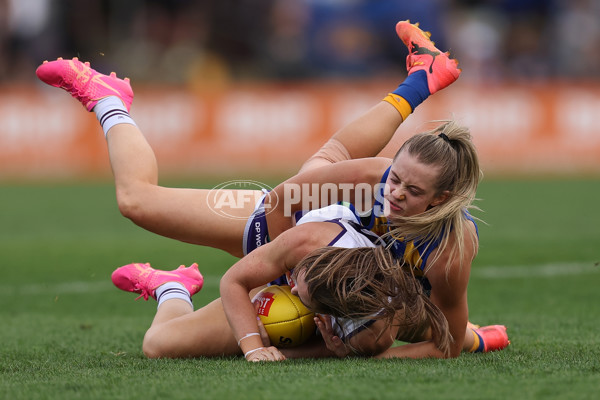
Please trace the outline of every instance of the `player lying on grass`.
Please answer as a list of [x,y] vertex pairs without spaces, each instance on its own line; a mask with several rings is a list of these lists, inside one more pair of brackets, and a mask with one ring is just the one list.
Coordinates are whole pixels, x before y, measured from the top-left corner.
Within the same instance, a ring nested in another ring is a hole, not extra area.
[[[311,346],[281,350],[289,357],[345,356],[349,354],[416,358],[448,356],[444,331],[447,323],[434,312],[437,308],[408,313],[401,311],[392,325],[386,318],[373,318],[380,306],[360,310],[356,305],[365,303],[363,299],[357,302],[343,296],[332,296],[338,291],[331,288],[320,291],[320,296],[315,298],[315,292],[304,285],[309,280],[312,284],[330,282],[336,272],[378,286],[380,279],[373,279],[374,271],[387,270],[390,264],[379,253],[393,256],[380,245],[378,253],[362,257],[363,264],[349,266],[342,262],[321,267],[332,273],[330,280],[324,279],[325,273],[319,274],[319,278],[304,277],[301,259],[325,246],[340,247],[338,260],[355,247],[374,247],[381,244],[381,238],[360,226],[356,218],[348,209],[340,205],[334,205],[321,210],[311,211],[298,220],[298,225],[284,232],[271,242],[259,247],[228,270],[221,281],[222,298],[194,312],[190,297],[201,289],[202,279],[196,265],[171,271],[156,271],[147,264],[130,264],[115,270],[112,278],[115,285],[123,290],[139,293],[146,298],[150,295],[158,300],[159,305],[156,316],[144,339],[144,352],[150,357],[182,357],[227,355],[240,353],[233,345],[237,339],[244,353],[258,349],[250,359],[278,360],[282,355],[271,347],[264,348],[258,334],[256,313],[249,300],[259,287],[278,278],[277,283],[289,284],[289,272],[293,270],[296,277],[294,293],[298,294],[304,303],[315,311],[340,317],[331,320],[326,316],[327,326],[319,321],[321,331],[336,338],[324,337],[325,341],[314,341]],[[403,289],[403,303],[422,303],[423,289],[419,281],[419,289]],[[388,350],[394,339],[420,343],[400,346],[404,351],[388,354]],[[401,261],[396,259],[393,265],[402,276],[410,276],[412,281],[416,282],[411,269],[401,268]],[[486,337],[498,347],[505,338],[494,330]],[[428,344],[427,354],[423,354],[423,340]],[[367,268],[367,274],[359,273],[361,267]],[[372,318],[357,318],[356,315],[368,315]],[[330,218],[342,214],[347,218]],[[373,289],[365,289],[363,293],[371,293]],[[331,350],[326,350],[325,344],[330,344]],[[408,281],[404,281],[398,290],[406,285]],[[229,320],[229,326],[225,322],[225,314]],[[327,302],[331,308],[322,308]],[[235,336],[230,333],[230,326]]]
[[[328,219],[328,215],[340,215],[335,205],[328,210],[309,213],[299,220],[299,225],[285,232],[269,243],[260,247],[240,260],[247,268],[230,268],[221,280],[221,293],[224,309],[236,338],[246,338],[240,345],[245,353],[252,351],[270,360],[275,350],[262,349],[256,336],[247,336],[257,332],[257,322],[254,309],[248,300],[249,291],[263,283],[265,274],[273,279],[292,270],[293,291],[307,307],[320,314],[333,314],[325,305],[328,301],[339,316],[345,317],[344,322],[334,321],[329,325],[353,353],[361,355],[377,355],[388,349],[395,339],[407,341],[420,341],[428,330],[433,327],[431,357],[440,352],[447,357],[450,343],[447,334],[447,323],[443,314],[427,310],[428,301],[419,307],[419,312],[408,314],[400,308],[399,312],[393,313],[399,304],[421,303],[425,297],[421,288],[415,288],[399,297],[399,292],[405,290],[408,281],[414,283],[416,287],[420,286],[409,271],[399,273],[402,264],[380,245],[374,251],[364,247],[356,249],[318,250],[323,245],[348,247],[363,246],[373,247],[380,242],[377,236],[359,227],[356,221],[340,219],[318,222]],[[311,257],[324,263],[326,271],[319,274],[309,274],[304,257],[315,253],[334,253]],[[394,315],[395,320],[373,320],[383,305],[391,301],[387,315]],[[317,291],[314,285],[337,284],[335,291]],[[401,287],[396,283],[389,286],[387,273],[393,282],[399,280],[393,277],[398,274],[409,280],[403,281]],[[323,354],[322,342],[318,341],[322,345],[309,355],[316,356]],[[412,357],[411,352],[405,352],[401,357]],[[385,328],[385,334],[380,334],[382,324]],[[366,314],[362,308],[370,305]],[[375,304],[370,303],[373,298],[377,300]]]
[[250,300],[256,289],[274,280],[293,286],[292,293],[298,295],[306,306],[316,312],[331,315],[331,326],[354,355],[367,356],[380,354],[391,346],[395,339],[430,338],[441,354],[448,354],[450,341],[445,317],[430,301],[424,293],[419,281],[382,247],[373,244],[380,239],[375,235],[359,228],[357,224],[340,219],[322,222],[323,212],[315,217],[310,212],[299,221],[299,225],[285,232],[274,240],[244,257],[230,268],[220,282],[222,297],[193,312],[191,296],[201,289],[203,280],[196,265],[171,271],[156,271],[147,264],[130,264],[117,269],[111,277],[115,285],[123,290],[138,293],[146,298],[150,296],[158,300],[157,313],[144,338],[143,351],[149,357],[194,357],[244,354],[249,361],[276,361],[291,357],[323,357],[337,355],[327,349],[323,340],[317,336],[310,343],[294,348],[280,350],[263,342],[269,338],[261,337],[255,309]]
[[[397,33],[409,50],[407,60],[408,76],[398,88],[365,114],[339,131],[320,151],[303,166],[302,173],[284,184],[319,183],[367,183],[376,187],[384,181],[390,193],[373,192],[385,197],[384,207],[360,220],[367,227],[395,239],[389,242],[391,250],[422,274],[427,289],[431,288],[431,299],[447,317],[454,340],[450,356],[459,356],[464,343],[471,343],[472,351],[487,351],[504,347],[507,342],[504,327],[498,326],[493,330],[505,339],[497,346],[482,337],[488,333],[468,328],[467,287],[471,263],[477,252],[478,244],[476,225],[467,210],[473,201],[480,174],[476,152],[467,130],[452,123],[442,125],[432,132],[418,135],[404,145],[393,160],[374,157],[386,145],[405,118],[427,97],[454,82],[460,74],[456,62],[437,49],[426,34],[414,25],[402,20],[396,27]],[[244,218],[226,218],[213,213],[210,206],[204,206],[209,198],[210,190],[164,188],[158,185],[156,161],[152,150],[128,113],[133,97],[129,81],[97,73],[86,64],[74,59],[45,63],[38,68],[37,74],[45,83],[63,88],[79,100],[88,110],[96,113],[107,139],[110,160],[114,175],[119,207],[122,213],[144,228],[159,234],[187,242],[219,248],[238,256],[253,250],[258,226],[262,243],[277,236],[292,225],[289,218],[276,208],[265,217],[263,201],[259,202],[255,214],[253,207],[227,210],[227,214]],[[423,343],[423,356],[428,356],[430,344]],[[282,184],[274,192],[279,193],[286,188]],[[266,197],[267,206],[272,199]]]

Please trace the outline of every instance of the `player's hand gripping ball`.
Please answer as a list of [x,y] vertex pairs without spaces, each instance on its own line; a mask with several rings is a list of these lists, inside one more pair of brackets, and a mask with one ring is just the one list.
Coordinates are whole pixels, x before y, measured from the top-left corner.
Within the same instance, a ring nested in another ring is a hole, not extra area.
[[316,326],[314,322],[314,313],[307,308],[300,300],[299,298],[291,293],[290,286],[285,285],[283,286],[273,285],[265,288],[256,294],[252,301],[257,308],[257,312],[269,336],[272,345],[278,347],[293,347],[304,343],[316,333]]

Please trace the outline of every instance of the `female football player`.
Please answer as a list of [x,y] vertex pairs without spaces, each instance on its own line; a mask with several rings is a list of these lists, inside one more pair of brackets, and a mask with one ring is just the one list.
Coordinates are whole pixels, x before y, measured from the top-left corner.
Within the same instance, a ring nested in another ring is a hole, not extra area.
[[[377,187],[384,182],[391,189],[388,194],[382,190],[375,191],[384,206],[359,220],[365,225],[387,235],[392,252],[420,273],[433,302],[445,313],[454,340],[449,356],[457,357],[463,347],[477,352],[506,346],[507,340],[502,328],[494,330],[503,341],[499,346],[481,336],[484,332],[467,328],[468,313],[466,291],[471,263],[478,249],[476,226],[467,211],[474,197],[480,174],[477,156],[467,131],[453,123],[443,124],[432,132],[418,135],[402,147],[393,160],[373,157],[383,148],[406,117],[427,97],[454,82],[460,74],[456,62],[437,49],[426,33],[405,20],[396,26],[397,33],[409,50],[407,59],[408,77],[397,89],[364,115],[341,130],[312,158],[302,168],[302,173],[276,188],[274,193],[285,193],[286,185],[308,183],[367,183]],[[261,210],[265,203],[270,206],[272,198],[267,194],[255,208],[228,210],[228,214],[246,218],[240,219],[219,217],[206,206],[210,191],[204,190],[167,188],[158,186],[156,161],[152,150],[128,113],[134,95],[128,81],[100,74],[76,59],[59,60],[40,65],[36,73],[45,83],[66,89],[89,110],[95,112],[106,136],[120,211],[137,224],[153,232],[187,242],[219,248],[238,256],[253,250],[257,232],[251,231],[260,225],[260,243],[274,239],[293,224],[279,205],[267,215]],[[431,356],[431,342],[414,345],[414,355]],[[402,351],[394,350],[394,355],[403,356]]]
[[374,244],[381,239],[372,233],[360,228],[358,224],[341,219],[322,221],[323,212],[315,216],[308,213],[296,226],[244,257],[229,269],[221,281],[221,298],[195,311],[192,307],[191,296],[201,289],[203,280],[196,264],[171,271],[155,270],[147,264],[130,264],[116,269],[111,278],[116,286],[123,290],[138,293],[146,298],[150,295],[158,301],[157,313],[144,338],[143,351],[149,357],[189,357],[234,355],[243,353],[249,361],[276,361],[291,357],[324,357],[338,354],[327,350],[324,341],[316,336],[311,343],[296,348],[279,350],[269,344],[261,330],[250,296],[258,290],[252,290],[275,280],[279,283],[292,285],[292,294],[296,294],[310,310],[329,315],[336,334],[355,355],[370,356],[381,354],[399,337],[427,337],[436,345],[435,350],[448,355],[450,338],[445,317],[430,301],[419,282],[410,271],[400,267],[400,261],[382,247]]
[[[245,236],[247,220],[254,210],[255,205],[244,203],[245,207],[223,209],[223,213],[237,218],[223,218],[211,211],[211,190],[172,188],[158,186],[158,170],[154,152],[128,113],[133,99],[133,93],[128,79],[120,80],[115,74],[103,75],[90,68],[89,63],[83,63],[75,58],[71,60],[60,59],[50,62],[44,62],[36,71],[38,77],[47,84],[65,89],[82,103],[88,111],[95,111],[107,139],[109,157],[115,180],[117,202],[121,213],[143,228],[161,235],[187,242],[221,249],[239,257],[251,250],[253,246],[245,246],[241,241]],[[458,77],[459,71],[456,67],[456,62],[437,50],[421,30],[406,22],[400,22],[397,29],[401,38],[411,50],[409,57],[409,76],[397,90],[401,95],[393,93],[363,116],[338,132],[321,150],[302,167],[303,172],[329,163],[348,159],[375,156],[385,145],[402,122],[419,103],[432,93],[450,84]],[[433,57],[420,47],[414,47],[416,43],[425,43],[438,54]],[[427,65],[436,65],[435,74],[422,76]],[[229,204],[221,204],[222,208],[227,208]],[[403,109],[399,114],[396,107]]]

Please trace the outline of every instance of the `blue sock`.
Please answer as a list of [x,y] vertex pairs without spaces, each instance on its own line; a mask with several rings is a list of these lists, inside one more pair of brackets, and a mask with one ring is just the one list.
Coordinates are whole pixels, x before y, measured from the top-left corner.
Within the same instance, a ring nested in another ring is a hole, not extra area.
[[430,94],[427,79],[427,73],[423,70],[419,70],[408,76],[398,88],[394,91],[392,93],[404,98],[410,105],[413,111],[414,111],[417,106],[427,99]]
[[[481,335],[474,330],[471,331],[476,335],[479,340],[479,343],[477,347],[471,350],[471,352],[476,353],[482,352],[485,350],[485,346],[484,341]],[[478,343],[474,343],[474,345],[476,344]]]

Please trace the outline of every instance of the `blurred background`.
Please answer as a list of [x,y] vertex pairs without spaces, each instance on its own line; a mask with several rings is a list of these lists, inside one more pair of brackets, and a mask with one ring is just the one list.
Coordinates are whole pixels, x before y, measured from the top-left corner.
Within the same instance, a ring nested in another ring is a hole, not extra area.
[[431,119],[458,118],[471,128],[488,171],[503,173],[574,173],[597,174],[600,169],[600,129],[595,120],[600,101],[598,82],[600,74],[600,2],[593,0],[204,0],[0,0],[0,158],[1,176],[103,174],[108,172],[102,141],[86,131],[99,129],[64,94],[37,83],[34,72],[42,60],[75,56],[92,62],[94,68],[105,73],[112,71],[131,78],[136,95],[132,114],[157,152],[161,170],[194,173],[218,170],[225,174],[276,170],[291,173],[335,131],[394,89],[405,76],[406,50],[393,30],[397,20],[409,19],[432,33],[437,46],[459,60],[463,73],[458,83],[419,108],[409,125],[405,124],[390,149]]
[[[227,253],[164,238],[139,228],[119,214],[104,137],[96,118],[65,92],[39,82],[34,71],[45,59],[79,57],[101,72],[130,77],[135,94],[131,114],[156,152],[162,185],[213,188],[217,183],[250,179],[274,185],[290,175],[338,129],[378,102],[406,78],[406,50],[393,29],[398,20],[418,21],[442,50],[450,50],[463,71],[457,82],[426,100],[400,128],[383,155],[392,155],[403,139],[427,127],[427,121],[454,118],[471,129],[485,175],[478,192],[480,249],[472,268],[469,289],[469,320],[481,324],[506,324],[512,344],[505,352],[457,359],[440,375],[441,364],[425,361],[412,370],[407,363],[385,363],[388,373],[414,383],[403,388],[381,375],[376,383],[391,394],[374,393],[361,364],[335,367],[349,398],[381,398],[416,397],[427,385],[428,395],[437,398],[429,383],[447,384],[441,398],[504,398],[565,399],[598,397],[600,352],[598,288],[600,284],[600,121],[600,0],[0,0],[0,320],[4,323],[0,335],[0,399],[100,399],[145,397],[188,398],[201,387],[205,398],[265,397],[263,388],[274,380],[270,370],[237,373],[235,364],[218,362],[218,377],[196,360],[145,360],[141,351],[142,338],[156,310],[156,304],[133,301],[134,295],[116,290],[108,278],[116,267],[133,262],[151,262],[154,267],[169,269],[198,262],[205,278],[204,289],[193,298],[196,308],[218,296],[220,276],[237,260]],[[289,398],[302,396],[320,378],[298,377],[298,368],[277,369],[286,385],[274,388]],[[337,387],[326,381],[314,398],[328,398]]]
[[78,56],[93,61],[98,68],[125,71],[136,82],[166,82],[189,86],[245,80],[294,80],[331,78],[367,78],[384,75],[398,76],[406,51],[398,42],[393,27],[399,19],[412,19],[431,32],[441,48],[450,49],[465,71],[464,81],[547,81],[558,78],[572,79],[597,78],[600,74],[600,2],[592,0],[431,0],[410,1],[390,0],[130,0],[1,0],[0,7],[0,80],[9,82],[34,80],[30,72],[44,59],[52,59],[59,55]]

